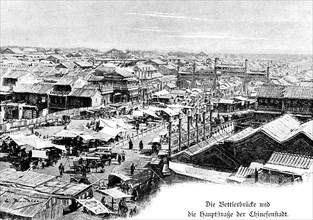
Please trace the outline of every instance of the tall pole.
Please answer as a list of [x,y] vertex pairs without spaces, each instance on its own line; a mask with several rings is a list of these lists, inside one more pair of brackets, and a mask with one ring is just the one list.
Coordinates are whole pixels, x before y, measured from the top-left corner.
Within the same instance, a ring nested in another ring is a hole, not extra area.
[[197,107],[196,110],[196,133],[197,137],[196,135],[197,141],[198,144],[199,142],[199,130],[198,126],[199,114],[199,107]]
[[191,115],[191,111],[189,108],[187,115],[188,113],[187,118],[187,145],[189,148],[190,144],[190,123]]
[[180,113],[179,116],[179,151],[181,151],[181,131],[182,117],[182,113]]
[[181,88],[181,78],[179,70],[179,64],[177,67],[177,85],[180,90]]
[[169,132],[169,160],[171,156],[171,133],[172,121],[172,117],[170,117],[169,120],[169,128],[168,126]]
[[213,129],[212,124],[213,124],[212,121],[212,116],[213,106],[211,103],[210,108],[210,117],[209,115],[210,119],[210,136],[211,138],[213,131],[212,133]]
[[203,141],[207,140],[206,139],[206,126],[205,128],[206,122],[205,118],[206,110],[206,106],[203,106],[203,110],[202,108],[203,112],[203,116],[202,114],[203,122]]
[[195,60],[193,64],[193,69],[192,82],[192,88],[196,87],[195,86]]

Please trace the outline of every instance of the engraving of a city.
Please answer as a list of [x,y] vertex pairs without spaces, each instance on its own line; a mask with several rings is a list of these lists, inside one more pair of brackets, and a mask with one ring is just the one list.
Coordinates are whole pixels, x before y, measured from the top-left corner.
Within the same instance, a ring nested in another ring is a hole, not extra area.
[[119,219],[253,219],[258,220],[313,219],[313,43],[313,2],[309,0],[207,0],[167,0],[73,1],[1,0],[0,39],[0,220],[82,220]]

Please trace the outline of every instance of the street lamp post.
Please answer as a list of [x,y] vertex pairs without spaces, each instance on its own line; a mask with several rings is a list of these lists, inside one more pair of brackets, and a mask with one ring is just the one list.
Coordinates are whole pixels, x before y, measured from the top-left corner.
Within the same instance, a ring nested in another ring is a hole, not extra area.
[[205,116],[207,109],[207,107],[205,106],[203,106],[202,111],[203,117],[202,115],[203,121],[203,141],[207,140],[206,139],[206,125],[205,127],[206,123]]
[[187,145],[189,148],[190,144],[190,124],[191,114],[191,110],[189,109],[187,113]]
[[179,128],[178,126],[179,132],[178,130],[179,134],[179,151],[181,151],[181,133],[182,119],[183,115],[181,112],[179,115]]
[[197,141],[198,144],[199,142],[199,129],[198,125],[199,115],[199,108],[197,105],[196,110],[196,133],[197,137],[196,135]]
[[209,106],[210,114],[210,138],[212,135],[213,128],[212,125],[212,119],[213,105],[211,102]]
[[172,122],[172,116],[170,116],[169,120],[169,124],[168,128],[169,130],[169,146],[168,144],[169,148],[169,159],[170,161],[171,153],[171,136]]

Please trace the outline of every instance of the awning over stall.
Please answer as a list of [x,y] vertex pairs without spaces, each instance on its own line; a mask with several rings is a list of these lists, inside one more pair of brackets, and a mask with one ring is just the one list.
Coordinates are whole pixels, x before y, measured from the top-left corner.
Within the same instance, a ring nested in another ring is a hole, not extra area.
[[89,198],[91,199],[76,199],[79,203],[92,212],[97,215],[102,214],[107,214],[114,213],[111,211],[107,208],[99,201],[94,198]]
[[121,173],[111,173],[108,175],[113,176],[115,176],[119,178],[124,181],[128,181],[132,179],[131,178]]
[[98,191],[115,199],[129,198],[133,196],[131,195],[129,195],[124,193],[117,188],[109,188],[111,189],[102,190],[98,190]]
[[9,135],[10,138],[17,144],[21,146],[26,145],[28,145],[36,149],[42,149],[54,147],[54,144],[51,143],[47,141],[45,141],[41,139],[34,135],[26,136],[24,134],[21,134],[17,135]]
[[61,131],[53,135],[55,137],[71,138],[74,138],[83,133],[82,131],[70,130],[61,130]]
[[35,158],[48,159],[48,157],[45,150],[32,150],[32,158]]

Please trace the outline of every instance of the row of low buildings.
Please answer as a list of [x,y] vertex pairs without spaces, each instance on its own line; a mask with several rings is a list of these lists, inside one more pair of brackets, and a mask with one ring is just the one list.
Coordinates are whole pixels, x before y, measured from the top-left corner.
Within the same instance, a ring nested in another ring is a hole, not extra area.
[[65,62],[55,62],[54,65],[48,65],[37,63],[34,65],[23,63],[9,63],[5,62],[1,63],[0,87],[1,113],[2,119],[14,119],[33,118],[45,115],[48,113],[72,108],[85,107],[90,107],[104,105],[111,103],[136,101],[141,100],[147,100],[155,92],[167,88],[175,89],[176,75],[163,76],[155,67],[150,64],[146,64],[137,60],[133,66],[129,67],[122,67],[106,61],[93,65],[85,61]]

